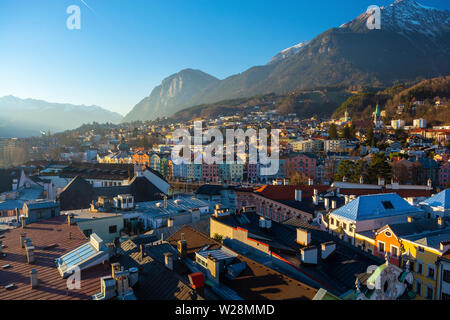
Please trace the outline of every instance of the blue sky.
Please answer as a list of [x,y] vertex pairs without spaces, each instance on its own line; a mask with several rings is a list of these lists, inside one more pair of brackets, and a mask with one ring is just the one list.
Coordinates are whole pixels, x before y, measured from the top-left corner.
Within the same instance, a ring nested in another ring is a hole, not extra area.
[[[84,0],[93,10],[86,7],[81,0],[0,0],[0,97],[11,94],[23,98],[35,98],[49,101],[101,106],[110,110],[125,114],[166,77],[185,68],[200,69],[221,79],[243,71],[252,66],[265,64],[279,51],[302,41],[311,39],[331,27],[337,27],[364,12],[370,4],[386,5],[392,2],[383,0],[325,0],[319,1],[283,0]],[[67,15],[66,8],[73,3],[81,7],[81,30],[67,30],[66,25]],[[420,0],[420,4],[450,10],[450,0]]]

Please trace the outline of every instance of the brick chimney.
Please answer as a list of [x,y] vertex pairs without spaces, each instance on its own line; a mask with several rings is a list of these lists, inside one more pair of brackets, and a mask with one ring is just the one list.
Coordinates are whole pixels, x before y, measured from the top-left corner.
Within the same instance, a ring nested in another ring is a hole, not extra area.
[[359,179],[359,183],[362,184],[364,184],[364,179],[362,175],[361,175]]
[[382,177],[378,177],[378,185],[380,186],[384,186],[385,184],[385,179]]
[[34,251],[35,247],[31,245],[31,241],[27,244],[25,248],[26,250],[27,260],[28,264],[33,264],[35,262],[35,258]]
[[21,232],[20,237],[21,248],[25,248],[25,245],[26,233],[22,233]]

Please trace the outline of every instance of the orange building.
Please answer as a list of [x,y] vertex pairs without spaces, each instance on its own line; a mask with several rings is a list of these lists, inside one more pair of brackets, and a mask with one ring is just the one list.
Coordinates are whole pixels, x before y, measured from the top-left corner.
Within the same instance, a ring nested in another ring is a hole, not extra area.
[[150,166],[150,157],[147,153],[143,152],[136,152],[132,157],[132,163],[138,165],[146,166]]
[[392,264],[400,267],[400,262],[401,248],[402,244],[401,241],[395,234],[388,224],[375,232],[375,242],[374,255],[379,256],[384,259],[387,252],[388,254],[389,262]]

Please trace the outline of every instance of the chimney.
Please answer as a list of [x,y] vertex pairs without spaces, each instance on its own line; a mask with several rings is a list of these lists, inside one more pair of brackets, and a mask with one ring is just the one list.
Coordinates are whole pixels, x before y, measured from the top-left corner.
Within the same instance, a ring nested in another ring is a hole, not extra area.
[[67,221],[69,226],[73,225],[74,221],[73,223],[74,214],[73,213],[69,213],[67,216]]
[[324,259],[328,258],[336,249],[336,243],[332,241],[324,243],[321,244],[321,258]]
[[165,262],[165,267],[172,271],[173,271],[173,257],[172,253],[168,252],[166,252],[165,254],[164,252]]
[[28,244],[25,248],[26,250],[27,260],[28,264],[33,264],[35,261],[34,251],[35,247],[31,245],[31,241],[29,244],[30,244],[28,247]]
[[399,188],[399,183],[397,179],[393,178],[391,181],[391,186],[393,190],[398,190]]
[[432,180],[429,178],[427,182],[427,184],[428,188],[432,188]]
[[20,239],[21,247],[24,248],[25,248],[25,245],[26,233],[21,233],[20,235]]
[[383,186],[385,185],[385,179],[382,177],[378,177],[378,185]]
[[301,202],[302,200],[302,190],[298,189],[296,189],[295,192],[295,201]]
[[311,242],[311,233],[307,230],[299,228],[297,228],[297,243],[304,246],[308,246]]
[[37,270],[33,268],[30,272],[30,276],[31,288],[34,289],[38,287],[39,285],[38,273]]
[[415,220],[415,218],[411,216],[408,216],[407,219],[408,223],[413,223]]
[[17,190],[18,184],[18,179],[13,179],[12,186],[12,191],[13,191]]
[[129,285],[132,287],[138,282],[139,278],[139,272],[138,268],[134,267],[133,267],[128,270],[129,272],[129,277],[130,281]]
[[337,201],[336,200],[332,200],[331,202],[332,206],[332,209],[336,209],[337,205]]
[[215,283],[218,284],[220,283],[220,262],[215,257],[210,254],[207,257],[207,269],[208,269],[211,280]]
[[450,251],[450,241],[443,241],[445,242],[440,242],[440,251],[444,253],[448,251],[449,249]]
[[302,263],[309,264],[317,264],[318,260],[318,251],[317,247],[313,246],[312,247],[304,248],[300,249]]
[[117,263],[113,263],[111,264],[112,272],[112,278],[115,279],[116,277],[116,272],[120,272],[121,270],[121,268],[120,263],[115,262]]
[[361,175],[359,179],[359,183],[362,184],[364,184],[364,179],[362,175]]
[[272,220],[270,219],[266,219],[265,222],[265,228],[267,229],[271,229],[272,224]]
[[324,206],[327,211],[329,208],[329,198],[325,197],[324,200]]
[[168,227],[173,227],[174,223],[174,219],[173,218],[169,218],[168,221]]
[[309,186],[313,186],[314,184],[314,180],[312,178],[308,178],[308,184]]
[[342,182],[347,182],[347,178],[345,175],[342,179]]
[[[182,259],[186,258],[187,254],[187,244],[186,240],[182,239],[177,242],[178,247],[178,251]],[[182,238],[184,238],[183,236]]]
[[167,195],[164,195],[164,208],[167,208]]
[[437,219],[438,227],[441,228],[445,228],[445,223],[443,218],[442,217],[438,217]]

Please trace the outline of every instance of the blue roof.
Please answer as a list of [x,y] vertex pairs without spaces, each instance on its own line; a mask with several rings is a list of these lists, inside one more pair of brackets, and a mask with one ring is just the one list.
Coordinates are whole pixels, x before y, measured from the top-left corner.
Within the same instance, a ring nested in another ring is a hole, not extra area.
[[423,203],[427,204],[432,207],[443,207],[445,210],[450,209],[450,189],[446,189],[422,202]]
[[353,221],[366,220],[382,217],[406,214],[412,214],[421,212],[423,211],[411,205],[405,200],[395,193],[389,194],[380,194],[360,196],[354,200],[340,208],[332,212],[334,214]]

